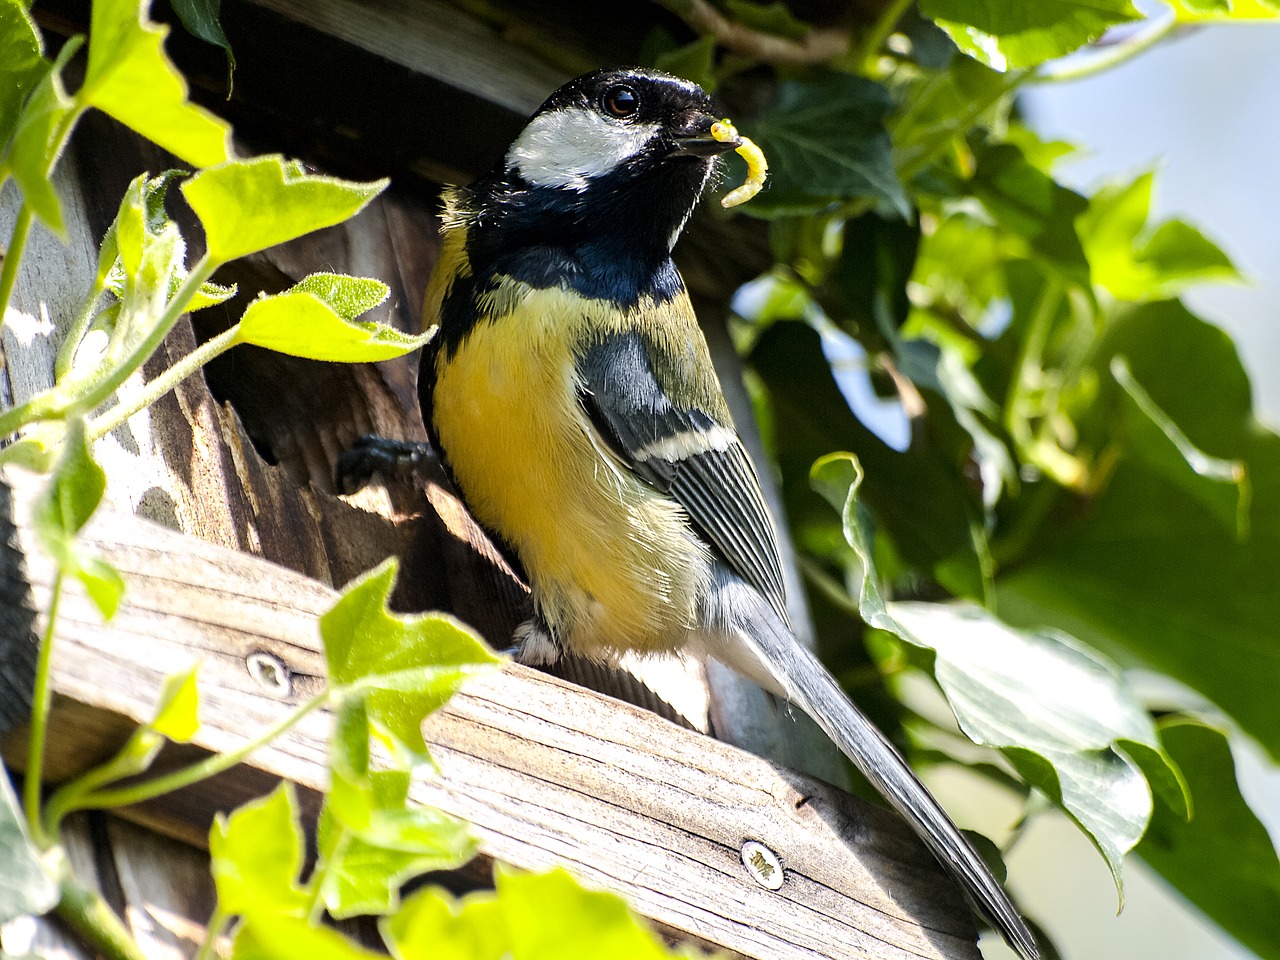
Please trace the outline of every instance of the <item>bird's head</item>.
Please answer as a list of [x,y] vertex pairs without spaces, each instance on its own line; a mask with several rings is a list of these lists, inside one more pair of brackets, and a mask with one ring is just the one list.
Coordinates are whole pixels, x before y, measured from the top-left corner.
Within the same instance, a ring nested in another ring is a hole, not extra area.
[[710,131],[716,119],[710,97],[697,85],[658,71],[638,68],[611,68],[594,71],[565,84],[544,102],[511,146],[491,181],[503,209],[523,222],[574,234],[626,233],[628,242],[670,249],[706,185],[719,157],[739,144],[715,139]]

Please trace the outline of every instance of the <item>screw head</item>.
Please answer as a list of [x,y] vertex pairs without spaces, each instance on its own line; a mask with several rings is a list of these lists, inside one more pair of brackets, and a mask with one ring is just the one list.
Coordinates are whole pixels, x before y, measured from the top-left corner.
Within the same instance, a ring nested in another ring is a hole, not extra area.
[[779,857],[769,848],[757,841],[746,841],[740,849],[740,858],[749,875],[761,886],[771,890],[779,890],[784,882],[784,871]]
[[263,651],[258,651],[248,655],[245,663],[249,673],[257,684],[276,696],[287,697],[291,691],[291,678],[289,670],[283,661],[274,655]]

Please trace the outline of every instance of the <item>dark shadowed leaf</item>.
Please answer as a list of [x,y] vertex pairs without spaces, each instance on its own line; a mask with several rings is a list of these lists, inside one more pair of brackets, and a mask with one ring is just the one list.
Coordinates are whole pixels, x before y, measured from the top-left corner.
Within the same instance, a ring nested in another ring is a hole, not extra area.
[[1226,738],[1221,731],[1178,717],[1160,725],[1164,744],[1188,779],[1195,812],[1190,822],[1158,807],[1137,854],[1202,911],[1260,957],[1273,960],[1280,957],[1280,865],[1273,839],[1239,793],[1233,758]]
[[910,209],[892,161],[890,140],[882,124],[891,107],[888,92],[880,84],[852,75],[827,72],[805,81],[786,81],[780,85],[777,100],[749,133],[768,157],[771,181],[764,194],[744,210],[760,212],[761,201],[768,201],[772,192],[800,204],[800,198],[812,198],[815,205],[827,198],[867,197],[906,217]]

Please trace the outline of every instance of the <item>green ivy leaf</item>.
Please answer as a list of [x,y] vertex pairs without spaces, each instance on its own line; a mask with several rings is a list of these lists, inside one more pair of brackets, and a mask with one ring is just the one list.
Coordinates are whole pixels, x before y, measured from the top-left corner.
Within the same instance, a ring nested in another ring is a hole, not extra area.
[[1229,744],[1221,731],[1181,717],[1164,722],[1160,730],[1165,746],[1188,779],[1196,813],[1190,822],[1158,808],[1137,853],[1192,903],[1258,956],[1273,960],[1280,957],[1280,930],[1274,920],[1280,916],[1280,861],[1270,835],[1240,794]]
[[85,437],[83,419],[76,418],[69,423],[62,456],[52,478],[38,504],[34,519],[35,529],[42,545],[64,571],[79,578],[104,617],[109,620],[114,615],[124,591],[124,582],[112,565],[87,552],[77,543],[76,536],[99,505],[105,489],[105,473],[93,458]]
[[232,945],[232,960],[385,960],[385,954],[369,950],[356,944],[332,928],[312,924],[305,920],[287,916],[272,916],[256,923],[252,917],[239,927]]
[[[862,575],[857,600],[864,621],[930,653],[933,673],[962,729],[973,741],[1002,750],[1026,780],[1055,800],[1091,837],[1105,857],[1120,892],[1123,855],[1139,840],[1151,814],[1151,789],[1142,771],[1147,764],[1157,767],[1151,783],[1168,803],[1185,816],[1187,801],[1178,770],[1162,751],[1150,719],[1115,667],[1062,634],[1016,631],[973,604],[887,603],[880,587],[871,548],[870,521],[857,495],[863,479],[859,462],[847,454],[833,454],[818,461],[813,467],[813,486],[841,513],[846,539],[858,558]],[[1128,755],[1133,744],[1141,748],[1142,764]]]
[[222,48],[227,52],[230,64],[234,67],[234,59],[229,41],[220,22],[220,12],[221,0],[174,0],[173,6],[184,26],[192,35],[209,43]]
[[1174,12],[1178,22],[1191,24],[1216,21],[1231,20],[1238,21],[1271,20],[1280,17],[1280,12],[1273,0],[1166,0]]
[[187,305],[187,311],[192,312],[225,302],[236,295],[238,288],[236,284],[226,286],[206,280],[198,289]]
[[906,218],[911,211],[892,161],[891,144],[883,123],[892,106],[886,88],[862,77],[828,71],[807,80],[783,81],[776,100],[750,132],[769,160],[771,181],[765,192],[744,209],[762,216],[786,213],[823,206],[831,200],[867,197]]
[[[425,888],[408,897],[395,915],[379,921],[383,937],[396,960],[472,960],[513,956],[508,951],[508,935],[502,903],[492,893],[476,893],[457,899],[438,889]],[[589,955],[597,955],[593,949]]]
[[389,740],[401,760],[411,764],[430,762],[420,725],[427,714],[441,706],[469,676],[500,661],[478,638],[454,619],[439,613],[400,618],[388,612],[387,601],[397,568],[394,557],[351,583],[320,622],[330,682],[339,696],[363,698],[373,730]]
[[384,915],[399,907],[399,889],[405,882],[428,871],[457,868],[475,855],[476,843],[466,823],[435,809],[407,805],[410,775],[404,770],[369,771],[371,727],[365,701],[359,697],[343,701],[337,712],[330,755],[331,783],[319,821],[318,840],[321,867],[316,874],[320,882],[315,894],[333,916]]
[[389,295],[389,289],[385,283],[375,279],[328,273],[317,273],[307,276],[291,289],[313,294],[344,319],[350,321],[383,303]]
[[562,960],[567,957],[625,957],[629,960],[661,960],[672,956],[653,932],[635,918],[622,899],[612,894],[584,890],[566,871],[556,870],[542,874],[522,874],[501,868],[496,871],[496,894],[473,894],[457,901],[440,891],[429,888],[415,893],[395,916],[381,922],[383,934],[396,960],[470,960],[477,957],[509,957],[513,960]]
[[72,38],[63,47],[53,65],[38,82],[18,117],[13,142],[5,162],[22,192],[25,201],[41,221],[60,238],[65,236],[60,203],[51,183],[52,172],[80,112],[64,88],[61,71],[82,45],[80,38]]
[[319,896],[330,913],[339,919],[360,915],[385,915],[395,912],[400,905],[399,890],[405,882],[431,871],[454,869],[469,861],[476,853],[476,842],[467,823],[430,807],[405,806],[410,775],[399,771],[386,771],[372,775],[366,784],[344,786],[347,814],[359,802],[362,824],[357,828],[339,820],[328,805],[322,814],[318,839],[327,861]]
[[694,82],[709,92],[715,89],[715,79],[713,69],[716,45],[713,36],[705,35],[688,44],[658,55],[654,61],[654,66],[659,69]]
[[[1248,537],[1242,541],[1183,486],[1138,456],[1120,460],[1107,486],[1090,499],[1087,510],[1047,526],[1038,537],[1035,552],[996,579],[998,607],[1004,620],[1019,626],[1052,623],[1125,665],[1141,665],[1166,673],[1215,702],[1276,757],[1280,757],[1280,716],[1274,708],[1274,692],[1280,688],[1280,660],[1274,656],[1276,623],[1280,622],[1280,438],[1255,420],[1247,376],[1229,336],[1172,302],[1144,305],[1117,317],[1094,348],[1092,364],[1101,382],[1115,356],[1123,357],[1135,380],[1197,450],[1221,460],[1242,462],[1252,487]],[[1091,418],[1079,419],[1082,443],[1100,446],[1111,434],[1112,407],[1100,403]]]
[[147,0],[95,0],[92,6],[89,54],[84,83],[76,95],[77,104],[97,107],[189,163],[201,167],[221,163],[230,155],[228,124],[188,101],[186,81],[163,52],[162,45],[169,28],[150,22],[146,15]]
[[217,265],[343,221],[355,215],[388,185],[386,179],[370,183],[356,183],[325,176],[306,174],[298,163],[288,162],[278,155],[233,161],[203,171],[182,184],[183,193],[205,228],[208,256]]
[[197,684],[198,663],[186,671],[166,677],[153,719],[147,725],[171,741],[182,743],[188,742],[199,729],[199,696]]
[[1121,300],[1144,301],[1166,298],[1195,283],[1211,281],[1236,282],[1241,279],[1228,257],[1195,228],[1179,220],[1166,221],[1154,229],[1147,227],[1154,176],[1150,171],[1125,184],[1110,184],[1090,199],[1088,210],[1077,219],[1077,228],[1089,261],[1093,281]]
[[[967,604],[888,603],[888,611],[904,640],[934,651],[934,677],[943,690],[962,730],[974,741],[1003,750],[1026,780],[1055,800],[1085,830],[1103,852],[1120,890],[1122,859],[1142,835],[1152,811],[1151,788],[1159,787],[1165,800],[1185,819],[1188,803],[1175,765],[1164,755],[1150,718],[1115,666],[1057,631],[1022,632],[1007,626],[980,608]],[[1144,745],[1149,752],[1143,759],[1160,758],[1167,768],[1149,787],[1141,765],[1127,753],[1131,743]]]
[[44,60],[40,34],[21,0],[0,0],[0,158],[4,153],[10,139],[17,127],[18,119],[25,99],[40,78],[47,65]]
[[1197,448],[1139,384],[1124,357],[1115,356],[1110,363],[1110,372],[1121,389],[1121,421],[1130,451],[1195,499],[1229,531],[1242,541],[1247,536],[1251,490],[1245,463],[1239,459],[1228,460],[1209,456]]
[[808,25],[794,17],[786,5],[778,0],[768,4],[753,2],[749,0],[726,0],[725,8],[733,20],[756,31],[795,40],[804,38],[809,32]]
[[269,927],[288,917],[305,918],[311,901],[297,881],[304,859],[303,835],[298,822],[297,802],[291,783],[284,782],[269,795],[240,807],[228,815],[218,814],[210,830],[209,845],[212,872],[218,896],[219,909],[230,915],[270,917]]
[[59,901],[57,887],[43,868],[39,853],[27,836],[23,815],[4,766],[0,762],[0,925],[25,915],[43,915]]
[[1000,71],[1030,67],[1071,52],[1100,36],[1108,27],[1141,18],[1141,14],[1129,0],[1038,0],[1030,4],[1019,0],[989,0],[980,4],[968,0],[921,0],[920,11],[944,29],[961,50],[991,67]]
[[798,537],[834,541],[838,550],[844,541],[827,505],[810,486],[810,468],[815,460],[834,449],[852,449],[867,472],[864,496],[876,519],[880,538],[887,538],[906,562],[928,572],[957,595],[982,597],[986,591],[990,565],[978,502],[953,464],[946,461],[933,444],[914,444],[901,453],[891,448],[855,416],[836,381],[817,332],[803,323],[774,323],[763,332],[748,359],[768,389],[769,406],[775,422],[788,425],[775,436],[776,453],[782,472],[787,511]]
[[384,323],[349,321],[314,294],[296,288],[279,294],[259,297],[250,303],[240,321],[238,341],[309,359],[346,362],[375,362],[403,355],[423,346],[433,335],[433,331],[417,336],[407,335]]
[[199,728],[198,711],[198,691],[196,685],[198,664],[186,671],[166,677],[151,720],[135,729],[125,744],[110,760],[95,767],[60,789],[51,805],[64,810],[93,808],[93,800],[82,802],[83,798],[104,786],[148,771],[167,741],[189,742]]
[[973,191],[1002,227],[1012,234],[1025,240],[1032,255],[1070,280],[1083,285],[1089,283],[1089,264],[1075,227],[1075,220],[1089,205],[1081,195],[1060,185],[1026,160],[1020,149],[1009,144],[999,144],[978,152],[978,167],[971,184]]

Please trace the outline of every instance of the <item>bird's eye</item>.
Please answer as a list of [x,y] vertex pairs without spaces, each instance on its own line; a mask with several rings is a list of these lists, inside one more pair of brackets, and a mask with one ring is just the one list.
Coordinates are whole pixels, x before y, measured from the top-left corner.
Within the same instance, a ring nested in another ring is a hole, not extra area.
[[603,108],[610,116],[620,119],[626,119],[635,115],[639,107],[639,96],[632,87],[622,84],[609,87],[602,96],[601,103]]

